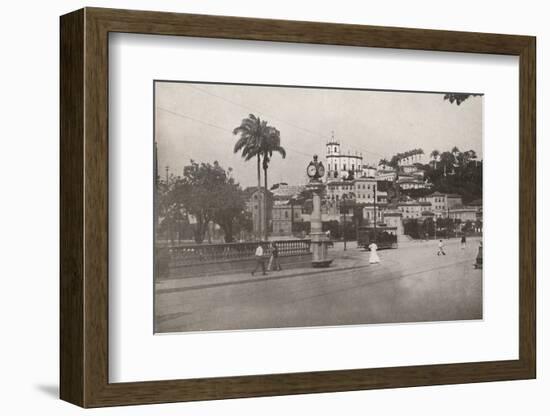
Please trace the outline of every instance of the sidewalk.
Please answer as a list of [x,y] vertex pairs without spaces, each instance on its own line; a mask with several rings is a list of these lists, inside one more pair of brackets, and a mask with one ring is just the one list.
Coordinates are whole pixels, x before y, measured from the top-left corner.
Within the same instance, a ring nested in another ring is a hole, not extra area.
[[356,269],[368,265],[368,252],[362,252],[363,256],[350,252],[352,251],[359,252],[358,248],[348,248],[349,255],[346,251],[331,253],[329,250],[329,257],[335,259],[329,268],[317,268],[309,267],[295,268],[278,271],[268,271],[266,275],[262,275],[261,270],[252,276],[250,272],[242,273],[222,274],[174,279],[161,280],[155,283],[155,294],[169,293],[175,290],[181,291],[186,289],[190,290],[204,288],[211,286],[220,286],[224,284],[229,284],[280,279],[318,274],[333,273],[333,272]]
[[[265,276],[258,272],[253,276],[248,272],[206,275],[194,277],[177,278],[160,280],[155,283],[155,294],[164,294],[176,291],[190,291],[205,288],[240,283],[248,283],[275,280],[296,277],[332,273],[348,270],[354,270],[368,266],[369,252],[363,249],[357,248],[356,242],[347,242],[347,250],[343,249],[343,242],[335,242],[333,249],[329,249],[329,258],[334,259],[329,268],[300,267],[285,269],[281,271],[268,271]],[[435,240],[413,240],[400,244],[397,249],[379,250],[379,254],[383,259],[382,263],[390,262],[395,263],[408,262],[406,258],[411,255],[410,250],[421,249],[425,248],[436,253],[439,239]],[[445,246],[458,246],[460,238],[443,239]],[[471,245],[473,239],[468,241]]]

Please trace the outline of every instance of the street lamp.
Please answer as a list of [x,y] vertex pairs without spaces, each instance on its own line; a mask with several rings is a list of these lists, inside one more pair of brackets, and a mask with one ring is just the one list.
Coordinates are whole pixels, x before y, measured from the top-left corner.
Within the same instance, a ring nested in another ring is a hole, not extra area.
[[347,204],[348,196],[345,194],[343,194],[342,197],[343,217],[343,225],[342,230],[344,246],[344,251],[347,249],[347,245],[346,234],[345,235],[346,229],[345,230],[346,224],[346,218]]

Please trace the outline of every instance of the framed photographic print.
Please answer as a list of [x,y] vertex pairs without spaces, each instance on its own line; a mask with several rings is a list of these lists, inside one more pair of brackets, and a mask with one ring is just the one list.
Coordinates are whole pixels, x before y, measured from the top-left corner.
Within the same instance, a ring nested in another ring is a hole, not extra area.
[[61,352],[61,398],[84,407],[92,407],[525,379],[536,376],[535,289],[535,159],[535,37],[90,8],[61,16]]

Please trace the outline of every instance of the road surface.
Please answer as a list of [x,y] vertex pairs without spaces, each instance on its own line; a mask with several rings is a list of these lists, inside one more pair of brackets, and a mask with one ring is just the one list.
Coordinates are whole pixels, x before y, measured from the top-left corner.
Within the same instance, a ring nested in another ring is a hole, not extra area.
[[473,265],[477,251],[478,242],[470,239],[465,250],[461,250],[459,240],[445,240],[447,256],[437,256],[437,241],[408,242],[397,249],[379,251],[381,264],[368,265],[369,253],[356,248],[356,243],[349,243],[345,252],[342,244],[336,244],[329,254],[335,259],[331,268],[325,269],[303,268],[270,273],[266,276],[245,274],[167,280],[156,284],[155,297],[156,332],[169,332],[322,326],[482,319],[482,270],[474,270]]

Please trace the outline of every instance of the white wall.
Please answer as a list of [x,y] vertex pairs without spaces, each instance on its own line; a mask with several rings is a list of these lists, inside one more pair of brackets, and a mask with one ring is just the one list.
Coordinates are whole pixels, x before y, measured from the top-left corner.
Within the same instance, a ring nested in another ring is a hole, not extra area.
[[[0,65],[1,148],[2,198],[0,221],[0,280],[0,314],[2,334],[0,345],[0,408],[4,414],[78,414],[81,410],[56,399],[58,379],[58,81],[58,16],[84,5],[304,20],[537,35],[538,39],[538,161],[548,159],[549,153],[542,126],[544,103],[550,96],[545,64],[550,54],[550,29],[545,2],[526,0],[521,2],[464,0],[458,2],[422,1],[363,2],[343,0],[336,2],[299,2],[292,0],[261,2],[249,0],[217,1],[213,0],[175,1],[79,1],[55,0],[44,2],[4,2],[0,19],[2,61]],[[87,414],[178,414],[263,415],[296,414],[404,414],[441,415],[488,414],[511,415],[520,414],[547,415],[550,365],[546,357],[548,330],[542,331],[548,309],[542,303],[550,297],[542,270],[543,234],[549,235],[548,222],[539,217],[539,303],[539,380],[345,393],[136,407],[88,411]],[[539,165],[539,214],[543,211],[543,171]]]

